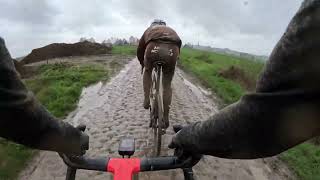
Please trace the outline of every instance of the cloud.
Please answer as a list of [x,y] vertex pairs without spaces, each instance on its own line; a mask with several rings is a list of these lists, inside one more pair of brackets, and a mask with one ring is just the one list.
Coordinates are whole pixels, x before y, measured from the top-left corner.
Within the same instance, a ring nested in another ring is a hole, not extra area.
[[27,1],[11,0],[9,1],[1,0],[0,5],[1,9],[0,14],[1,19],[5,19],[12,22],[20,23],[28,25],[43,25],[50,24],[51,22],[54,18],[54,16],[57,12],[54,6],[53,6],[48,2],[50,1],[37,0]]
[[290,20],[300,6],[302,0],[285,0],[281,1],[273,0],[262,0],[258,1],[248,0],[200,0],[196,1],[192,0],[164,0],[160,1],[150,0],[112,0],[108,1],[102,0],[81,1],[75,0],[42,0],[24,1],[12,0],[10,1],[0,0],[0,6],[2,10],[0,13],[0,24],[1,28],[0,35],[4,37],[11,52],[14,57],[24,55],[28,53],[34,48],[40,47],[55,42],[73,42],[77,41],[82,37],[94,37],[98,42],[112,36],[127,38],[132,35],[140,37],[153,19],[157,18],[161,18],[167,21],[168,25],[174,28],[181,37],[184,43],[190,42],[217,47],[228,48],[256,54],[269,54],[276,43],[283,33]]

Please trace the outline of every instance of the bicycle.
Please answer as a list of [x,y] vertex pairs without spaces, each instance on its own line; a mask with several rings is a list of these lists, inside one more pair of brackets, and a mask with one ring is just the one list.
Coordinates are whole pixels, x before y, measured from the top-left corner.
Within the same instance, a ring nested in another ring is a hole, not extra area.
[[[134,174],[138,174],[139,172],[152,171],[156,171],[174,169],[182,168],[185,180],[194,180],[192,168],[185,168],[180,160],[175,156],[158,157],[142,158],[130,158],[134,154],[135,148],[135,144],[134,139],[130,138],[126,138],[121,140],[118,151],[123,158],[91,158],[83,156],[79,156],[69,157],[63,154],[59,154],[60,156],[68,167],[66,175],[66,180],[75,180],[76,174],[77,169],[90,170],[105,172],[111,172],[114,176],[114,180],[131,180]],[[128,158],[125,158],[126,155]]]
[[162,85],[163,73],[162,68],[164,64],[164,62],[160,61],[158,61],[154,63],[154,64],[152,72],[152,85],[150,91],[150,126],[153,130],[154,138],[154,142],[153,155],[156,156],[160,156],[161,150],[162,139],[162,135],[165,134],[165,129],[163,129],[164,125],[163,117],[164,115],[163,94],[163,83]]

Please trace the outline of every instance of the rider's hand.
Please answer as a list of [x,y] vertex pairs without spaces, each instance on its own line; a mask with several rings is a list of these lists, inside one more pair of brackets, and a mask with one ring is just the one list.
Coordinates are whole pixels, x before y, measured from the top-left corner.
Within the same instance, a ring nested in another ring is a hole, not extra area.
[[89,136],[86,134],[84,132],[86,128],[86,126],[84,125],[80,125],[75,128],[75,129],[79,132],[75,134],[79,134],[74,137],[74,138],[79,140],[78,145],[79,146],[71,147],[73,148],[69,149],[73,151],[74,152],[70,154],[77,155],[81,155],[85,154],[86,150],[90,149],[89,148]]
[[174,149],[175,149],[174,155],[178,157],[179,161],[181,161],[181,164],[183,164],[183,167],[190,168],[188,167],[192,167],[195,165],[201,160],[202,156],[201,154],[198,154],[194,152],[183,148],[184,147],[180,145],[178,141],[180,135],[179,134],[180,130],[184,128],[181,126],[173,126],[173,128],[176,133],[173,138],[170,144],[169,143],[169,148]]
[[80,125],[76,127],[76,128],[68,124],[69,127],[67,128],[66,129],[68,137],[67,137],[65,142],[61,142],[62,147],[63,149],[61,152],[67,155],[81,155],[85,154],[86,150],[90,149],[89,148],[89,136],[85,133],[84,132],[86,128],[86,126],[84,125]]
[[77,155],[76,156],[85,154],[86,150],[88,150],[89,146],[89,136],[83,132],[85,130],[85,126],[79,126],[76,128],[67,123],[61,121],[59,131],[51,134],[46,137],[43,142],[40,146],[40,149],[50,150],[65,154],[69,156],[73,155]]
[[81,132],[80,137],[80,149],[81,155],[85,154],[86,150],[90,149],[89,148],[89,136],[86,134],[84,132],[86,128],[86,126],[82,124],[81,124],[76,127],[76,128],[81,131],[80,134]]

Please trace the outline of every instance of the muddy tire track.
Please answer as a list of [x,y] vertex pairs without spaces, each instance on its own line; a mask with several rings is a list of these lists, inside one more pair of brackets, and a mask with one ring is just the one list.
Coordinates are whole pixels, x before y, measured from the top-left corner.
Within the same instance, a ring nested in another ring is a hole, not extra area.
[[[120,139],[125,136],[133,136],[136,140],[136,151],[135,156],[141,157],[146,156],[150,156],[152,145],[152,131],[148,128],[149,118],[149,111],[142,108],[143,97],[142,88],[142,78],[138,61],[134,60],[127,64],[125,68],[107,84],[99,83],[84,90],[80,101],[77,110],[69,115],[67,120],[76,126],[81,123],[87,125],[87,132],[90,137],[90,149],[87,154],[91,156],[108,156],[119,157],[117,153],[118,144]],[[193,168],[197,179],[241,179],[252,180],[257,179],[261,180],[266,179],[292,179],[293,177],[285,166],[281,164],[275,168],[268,163],[274,159],[262,160],[228,160],[206,156]],[[211,99],[206,96],[206,92],[185,79],[182,71],[178,69],[173,80],[173,97],[170,115],[170,126],[177,124],[186,124],[207,119],[211,115],[217,112],[217,106]],[[38,156],[34,158],[27,169],[21,173],[20,179],[45,180],[61,180],[65,178],[66,168],[62,161],[56,153],[50,152],[41,152]],[[143,173],[139,175],[139,179],[150,179],[154,180],[161,179],[183,179],[181,170],[171,170],[168,171]],[[108,179],[112,179],[112,175],[104,173],[81,170],[77,172],[77,180],[93,179],[96,180]],[[163,155],[172,154],[172,150],[168,150],[167,146],[173,133],[170,127],[163,140]]]

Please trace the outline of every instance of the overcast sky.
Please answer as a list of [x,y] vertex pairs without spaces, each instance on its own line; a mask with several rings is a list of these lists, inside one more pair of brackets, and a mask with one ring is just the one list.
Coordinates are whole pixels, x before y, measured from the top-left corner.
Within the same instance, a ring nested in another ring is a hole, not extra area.
[[112,36],[116,37],[127,38],[132,35],[140,38],[145,29],[147,28],[152,20],[156,18],[161,18],[165,20],[167,24],[175,29],[182,39],[183,43],[189,42],[194,44],[209,45],[214,47],[227,48],[260,55],[269,55],[275,44],[282,35],[290,20],[298,9],[303,0],[188,0],[85,0],[0,0],[0,34],[6,41],[12,56],[17,57],[28,54],[32,49],[56,42],[76,42],[82,37],[92,37],[99,42]]

